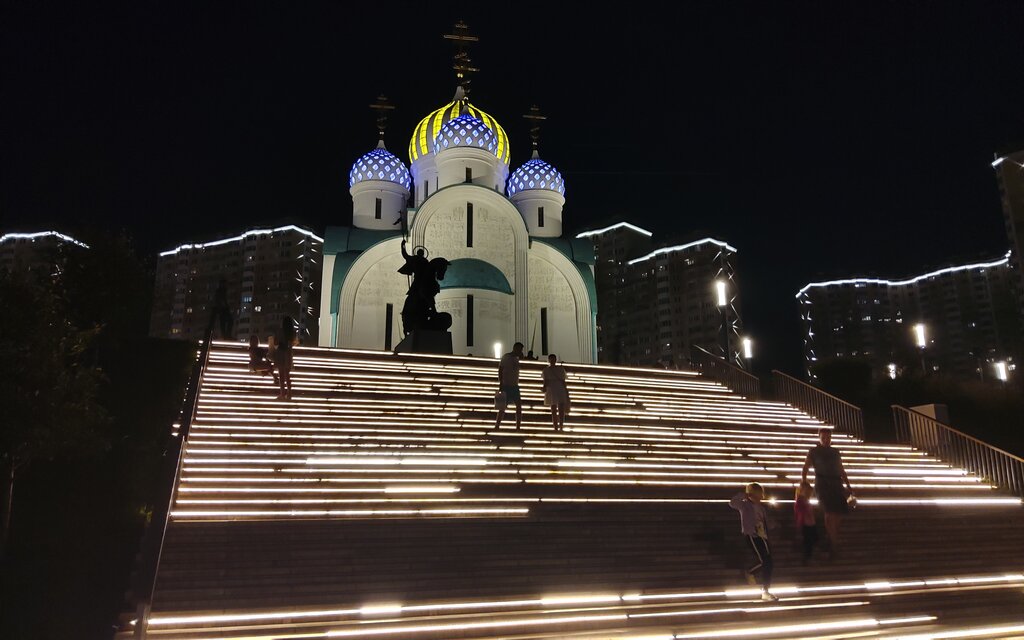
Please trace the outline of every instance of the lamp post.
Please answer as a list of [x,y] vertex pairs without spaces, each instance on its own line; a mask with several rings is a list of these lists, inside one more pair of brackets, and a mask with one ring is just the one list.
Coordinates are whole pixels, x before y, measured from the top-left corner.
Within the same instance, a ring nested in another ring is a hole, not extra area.
[[999,361],[994,363],[995,373],[997,379],[1005,386],[1008,379],[1008,369],[1006,361]]
[[722,318],[721,323],[721,337],[724,360],[728,363],[731,359],[730,354],[729,342],[728,311],[728,302],[727,285],[724,280],[715,280],[715,287],[717,305],[721,313]]
[[752,339],[748,337],[744,337],[742,340],[743,354],[744,359],[747,361],[748,369],[753,356],[753,348]]
[[918,323],[913,326],[913,330],[915,335],[915,342],[920,351],[921,364],[923,373],[927,375],[927,371],[925,361],[925,349],[927,345],[926,326],[922,323]]

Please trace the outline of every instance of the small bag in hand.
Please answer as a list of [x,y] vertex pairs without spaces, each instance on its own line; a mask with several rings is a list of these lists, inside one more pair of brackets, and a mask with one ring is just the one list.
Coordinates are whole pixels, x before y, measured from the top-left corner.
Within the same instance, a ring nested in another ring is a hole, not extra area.
[[494,402],[496,410],[504,410],[507,405],[507,396],[505,392],[500,390],[495,393],[494,398]]

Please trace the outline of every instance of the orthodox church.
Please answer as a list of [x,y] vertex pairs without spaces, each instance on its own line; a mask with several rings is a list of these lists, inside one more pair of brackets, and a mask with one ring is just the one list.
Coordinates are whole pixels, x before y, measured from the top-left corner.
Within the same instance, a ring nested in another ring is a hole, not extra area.
[[[533,156],[511,172],[511,145],[504,129],[492,116],[470,103],[461,84],[452,101],[426,115],[413,130],[408,148],[409,166],[386,148],[381,124],[379,145],[355,161],[348,177],[353,206],[352,226],[327,227],[323,248],[323,278],[319,340],[321,346],[392,351],[404,337],[401,312],[411,281],[398,271],[405,263],[403,248],[411,254],[421,248],[428,259],[443,257],[450,262],[436,297],[437,311],[450,313],[453,353],[489,356],[506,351],[518,340],[540,357],[552,352],[566,362],[596,363],[596,299],[593,246],[588,240],[562,237],[565,182],[556,168],[539,157],[537,126],[532,127]],[[530,117],[536,125],[540,117],[535,112]]]

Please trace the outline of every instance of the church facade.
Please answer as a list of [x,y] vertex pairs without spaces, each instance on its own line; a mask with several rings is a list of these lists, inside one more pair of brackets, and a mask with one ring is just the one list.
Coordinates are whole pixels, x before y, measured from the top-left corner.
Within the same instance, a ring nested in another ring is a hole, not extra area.
[[453,353],[491,356],[518,341],[541,357],[552,352],[566,362],[596,363],[596,299],[593,245],[586,239],[562,237],[565,182],[557,169],[539,157],[535,137],[532,157],[510,173],[509,137],[495,119],[470,103],[460,88],[452,102],[426,115],[413,131],[409,146],[409,168],[381,143],[354,163],[349,178],[353,207],[352,226],[327,228],[323,249],[323,275],[319,345],[361,349],[392,350],[404,337],[401,313],[410,281],[397,271],[403,266],[402,243],[404,239],[410,254],[422,247],[427,258],[443,257],[451,261],[436,299],[437,311],[451,313]]

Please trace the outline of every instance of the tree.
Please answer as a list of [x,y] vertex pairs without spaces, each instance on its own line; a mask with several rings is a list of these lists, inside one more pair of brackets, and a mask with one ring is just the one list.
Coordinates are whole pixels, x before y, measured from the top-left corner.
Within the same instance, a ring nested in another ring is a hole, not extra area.
[[60,273],[51,274],[38,270],[14,274],[0,269],[0,435],[0,558],[5,553],[13,508],[14,482],[18,473],[36,460],[86,454],[105,446],[101,428],[107,422],[106,413],[98,403],[97,394],[103,376],[98,368],[87,363],[93,360],[89,352],[99,330],[95,327],[79,328],[70,320],[66,295]]

